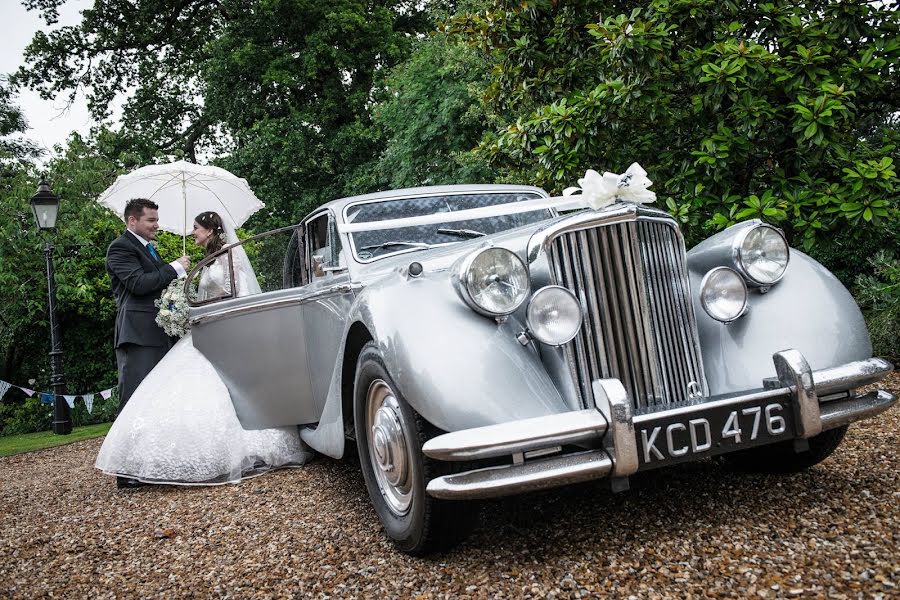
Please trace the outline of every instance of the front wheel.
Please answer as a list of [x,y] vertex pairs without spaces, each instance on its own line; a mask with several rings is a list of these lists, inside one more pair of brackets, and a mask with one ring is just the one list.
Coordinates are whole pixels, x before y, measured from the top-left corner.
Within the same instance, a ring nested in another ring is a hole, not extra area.
[[372,341],[364,346],[357,362],[354,392],[354,421],[360,464],[371,501],[387,534],[401,550],[410,554],[419,555],[448,548],[466,536],[478,515],[474,507],[465,504],[432,498],[425,491],[427,481],[446,472],[446,465],[425,457],[420,448],[436,432],[404,399],[389,375],[380,352]]

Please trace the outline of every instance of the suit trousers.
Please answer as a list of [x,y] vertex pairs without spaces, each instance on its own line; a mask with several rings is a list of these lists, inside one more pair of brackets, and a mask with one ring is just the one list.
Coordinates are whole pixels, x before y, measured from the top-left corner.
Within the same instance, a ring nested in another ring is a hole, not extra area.
[[141,382],[160,361],[169,350],[169,346],[145,346],[131,343],[122,344],[115,349],[119,376],[118,387],[118,393],[120,401],[118,412],[122,410]]

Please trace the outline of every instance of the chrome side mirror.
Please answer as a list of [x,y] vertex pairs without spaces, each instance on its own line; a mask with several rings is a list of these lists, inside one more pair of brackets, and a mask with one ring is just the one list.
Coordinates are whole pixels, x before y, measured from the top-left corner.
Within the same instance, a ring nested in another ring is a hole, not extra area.
[[320,255],[312,255],[312,269],[314,276],[319,277],[324,276],[326,271],[324,266],[325,262],[324,256]]

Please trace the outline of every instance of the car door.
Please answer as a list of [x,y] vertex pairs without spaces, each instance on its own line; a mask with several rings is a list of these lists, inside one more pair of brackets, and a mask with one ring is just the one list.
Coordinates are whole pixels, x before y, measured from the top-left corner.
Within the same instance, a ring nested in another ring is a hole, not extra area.
[[[338,307],[329,299],[334,295],[340,296],[341,282],[350,282],[346,271],[319,265],[319,271],[331,277],[315,276],[311,251],[318,245],[308,236],[308,227],[319,215],[314,215],[294,231],[285,256],[283,278],[289,287],[246,297],[230,298],[190,309],[194,346],[212,363],[230,392],[237,416],[245,428],[264,428],[317,422],[324,402],[321,391],[324,375],[319,371],[312,378],[310,368],[310,352],[316,355],[312,362],[319,369],[323,350],[316,341],[329,329],[318,317],[307,318],[304,314],[319,315],[324,309],[331,315]],[[327,352],[332,352],[330,340],[324,346]],[[307,323],[312,323],[312,334],[307,327]]]
[[308,279],[307,289],[311,292],[308,301],[303,304],[303,316],[308,349],[307,356],[313,401],[320,413],[324,406],[341,345],[344,328],[354,296],[350,282],[350,278],[333,214],[327,211],[310,217],[305,224],[305,239]]

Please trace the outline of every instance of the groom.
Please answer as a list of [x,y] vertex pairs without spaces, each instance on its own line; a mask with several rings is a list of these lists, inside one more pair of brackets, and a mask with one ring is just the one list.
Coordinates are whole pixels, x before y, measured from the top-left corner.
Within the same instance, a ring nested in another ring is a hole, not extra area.
[[[149,242],[155,239],[158,228],[158,205],[148,199],[138,198],[127,201],[124,213],[127,230],[110,244],[105,261],[117,307],[114,342],[119,376],[118,391],[120,412],[140,383],[170,349],[173,342],[154,321],[158,310],[154,303],[172,280],[185,276],[190,266],[189,257],[183,256],[169,264],[163,263],[155,249]],[[118,487],[136,487],[141,484],[134,480],[119,477],[117,481]]]

